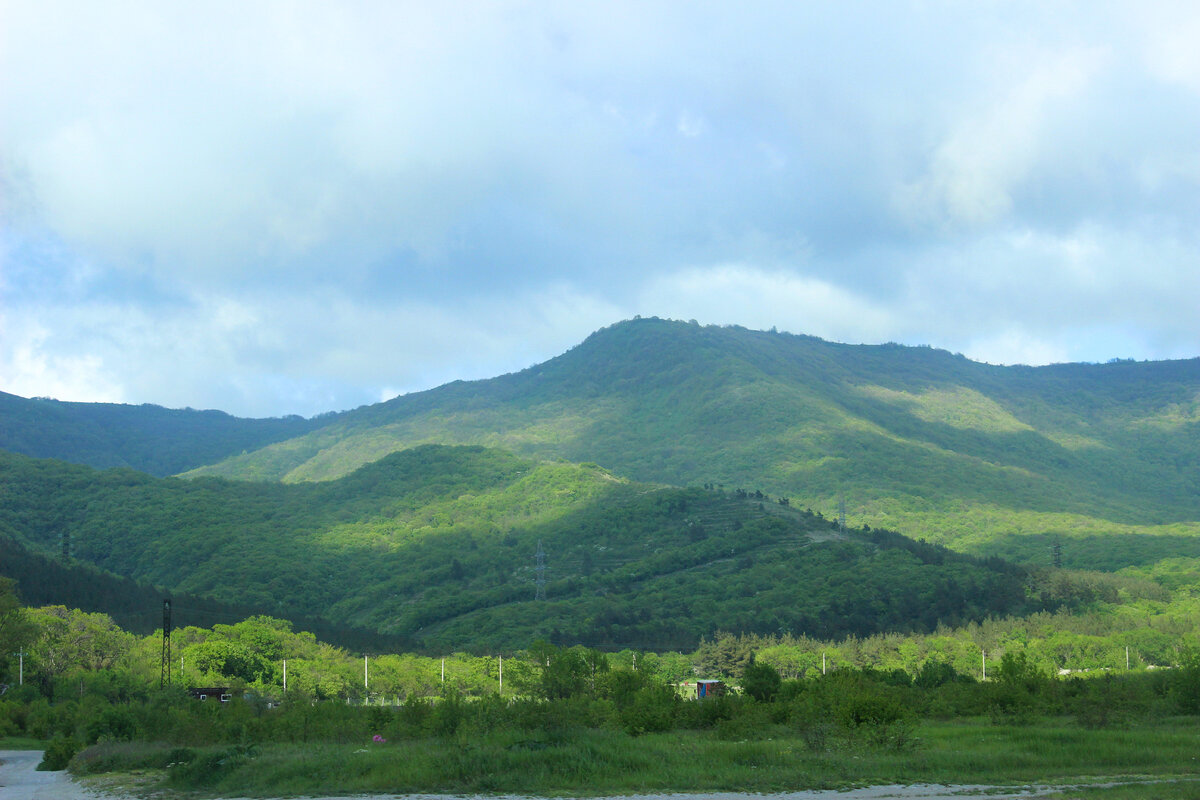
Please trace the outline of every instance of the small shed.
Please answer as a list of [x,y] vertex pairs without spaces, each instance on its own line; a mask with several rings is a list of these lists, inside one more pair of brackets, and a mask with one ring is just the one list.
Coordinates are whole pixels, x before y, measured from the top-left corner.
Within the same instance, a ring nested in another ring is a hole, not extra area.
[[222,703],[229,702],[233,696],[230,687],[189,687],[187,691],[194,698],[200,701],[204,701],[215,700]]

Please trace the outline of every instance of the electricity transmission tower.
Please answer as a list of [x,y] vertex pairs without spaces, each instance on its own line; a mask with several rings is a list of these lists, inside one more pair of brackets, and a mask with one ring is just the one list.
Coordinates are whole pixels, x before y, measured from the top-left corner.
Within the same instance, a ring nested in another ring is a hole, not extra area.
[[539,540],[536,555],[536,577],[535,581],[536,589],[535,600],[541,601],[545,601],[545,566],[546,554],[543,548],[541,539]]
[[840,532],[844,533],[846,528],[846,507],[844,497],[839,500],[839,528]]
[[171,617],[171,603],[170,599],[163,599],[163,627],[162,658],[160,670],[160,689],[171,683],[171,630],[172,626]]

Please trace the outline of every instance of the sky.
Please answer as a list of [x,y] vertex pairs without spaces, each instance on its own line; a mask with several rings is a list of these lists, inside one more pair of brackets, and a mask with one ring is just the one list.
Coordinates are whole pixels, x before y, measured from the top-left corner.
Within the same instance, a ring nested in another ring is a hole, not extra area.
[[1192,2],[655,2],[274,2],[75,2],[0,0],[0,390],[23,396],[216,409],[254,418],[342,410],[460,379],[485,378],[524,368],[562,353],[600,327],[640,315],[804,333],[842,342],[926,344],[997,364],[1197,357],[1200,352],[1200,7]]

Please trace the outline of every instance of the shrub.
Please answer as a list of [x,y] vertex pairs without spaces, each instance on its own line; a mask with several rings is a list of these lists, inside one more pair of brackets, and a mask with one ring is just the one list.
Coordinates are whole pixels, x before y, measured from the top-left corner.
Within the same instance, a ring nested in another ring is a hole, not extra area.
[[433,735],[443,737],[453,736],[463,722],[466,715],[465,704],[460,694],[453,690],[447,690],[432,708],[432,712],[426,721],[426,731]]
[[[213,786],[232,771],[257,755],[256,747],[248,746],[237,746],[204,752],[195,753],[185,748],[178,748],[179,755],[185,760],[174,762],[175,766],[170,770],[169,781],[174,785],[183,787],[206,786]],[[192,758],[187,758],[187,752],[192,752]]]
[[635,693],[631,702],[624,708],[620,710],[620,718],[623,729],[634,737],[645,733],[667,731],[674,727],[680,701],[673,688],[665,686],[642,688]]
[[170,767],[177,763],[189,761],[195,759],[195,753],[191,749],[178,747],[172,748],[162,744],[105,742],[79,751],[71,761],[70,766],[72,773],[79,775],[97,774],[109,772],[127,772],[140,769],[162,769]]
[[6,700],[0,700],[0,736],[8,737],[17,735],[22,730],[25,710],[22,704]]
[[59,735],[50,741],[36,770],[49,771],[56,771],[65,769],[72,758],[79,750],[79,744],[72,738]]
[[1173,672],[1171,691],[1179,710],[1186,714],[1200,714],[1200,650],[1188,647],[1182,650],[1178,668]]
[[117,706],[112,706],[107,708],[98,715],[87,722],[86,727],[86,742],[91,745],[101,741],[131,741],[137,736],[137,726],[133,715],[128,708]]
[[719,721],[714,727],[714,734],[718,739],[726,741],[755,741],[773,737],[778,730],[771,720],[771,707],[764,704],[747,702],[733,718]]
[[835,717],[843,729],[853,738],[862,738],[869,743],[899,749],[906,749],[914,743],[912,736],[915,726],[914,714],[898,692],[882,687],[862,685],[855,687],[847,686],[845,692],[838,700],[835,707]]
[[760,702],[770,702],[779,694],[782,682],[780,675],[772,666],[752,660],[744,669],[742,677],[742,689],[744,693]]
[[914,686],[924,689],[933,689],[949,683],[966,681],[971,679],[959,674],[950,663],[937,659],[930,659],[924,663],[913,681]]

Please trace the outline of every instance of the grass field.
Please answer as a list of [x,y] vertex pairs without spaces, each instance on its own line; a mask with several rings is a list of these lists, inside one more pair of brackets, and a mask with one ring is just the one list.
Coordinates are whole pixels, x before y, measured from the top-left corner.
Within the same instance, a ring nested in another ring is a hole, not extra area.
[[46,742],[36,738],[12,736],[0,737],[0,750],[43,750],[46,746]]
[[615,731],[581,729],[551,734],[492,733],[486,736],[352,744],[271,744],[260,747],[175,749],[145,745],[99,745],[79,755],[71,768],[78,774],[118,773],[150,768],[141,781],[143,789],[172,788],[205,796],[249,796],[439,792],[571,796],[677,791],[726,791],[765,792],[894,783],[1087,785],[1141,778],[1161,780],[1184,779],[1186,783],[1075,789],[1069,796],[1093,800],[1200,797],[1200,746],[1200,723],[1182,718],[1118,729],[1086,730],[1064,720],[1029,726],[997,726],[981,720],[922,723],[906,749],[882,748],[808,730],[763,729],[742,740],[710,732],[678,732],[631,737]]

